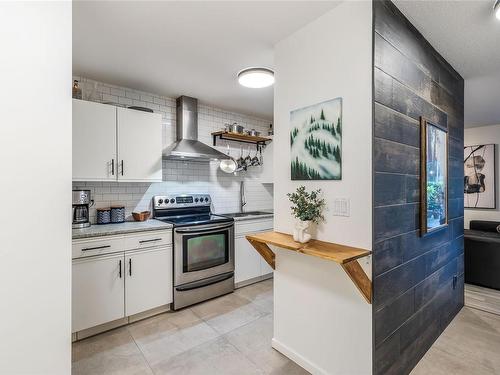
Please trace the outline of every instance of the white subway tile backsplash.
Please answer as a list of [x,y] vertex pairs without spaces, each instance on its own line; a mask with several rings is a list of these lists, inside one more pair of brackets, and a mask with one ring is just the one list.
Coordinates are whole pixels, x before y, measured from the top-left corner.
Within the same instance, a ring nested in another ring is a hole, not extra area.
[[151,103],[153,102],[153,97],[152,95],[142,94],[140,96],[142,101],[143,101]]
[[[239,182],[244,179],[246,186],[246,198],[248,203],[245,207],[246,210],[256,210],[271,209],[273,202],[272,185],[263,185],[258,181],[259,169],[234,176],[225,174],[219,170],[217,163],[191,163],[163,160],[163,183],[113,182],[73,182],[73,189],[89,189],[95,202],[91,210],[91,221],[95,223],[96,209],[114,205],[124,205],[126,209],[127,219],[131,220],[131,211],[151,210],[152,196],[161,194],[208,193],[212,196],[213,212],[224,213],[239,211]],[[162,115],[162,129],[164,147],[175,141],[176,99],[99,82],[83,77],[74,76],[82,83],[83,98],[94,101],[119,103],[150,108]],[[199,104],[199,140],[210,145],[213,141],[210,133],[224,128],[224,124],[237,122],[249,129],[256,129],[266,135],[269,127],[269,121]],[[222,141],[218,146],[219,150],[225,152],[228,143],[230,147],[230,154],[235,157],[248,152],[248,146],[241,147],[239,143]],[[252,156],[255,151],[251,148]]]
[[120,88],[113,87],[110,89],[110,93],[113,95],[124,98],[125,96],[125,90]]
[[118,103],[118,96],[108,94],[104,94],[103,92],[102,96],[102,100],[103,102],[107,102]]
[[131,99],[138,100],[140,99],[140,94],[136,92],[128,90],[126,90],[125,95],[126,97]]
[[128,105],[132,105],[133,103],[132,99],[124,97],[119,97],[118,99],[118,103],[121,104]]

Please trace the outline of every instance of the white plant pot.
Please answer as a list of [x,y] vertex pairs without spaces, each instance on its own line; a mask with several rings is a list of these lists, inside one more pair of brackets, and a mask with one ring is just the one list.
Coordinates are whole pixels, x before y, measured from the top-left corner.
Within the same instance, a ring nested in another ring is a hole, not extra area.
[[311,225],[311,221],[307,221],[297,220],[295,224],[295,227],[293,233],[293,237],[294,241],[302,243],[307,243],[311,238],[311,234],[308,233],[307,230],[310,226]]

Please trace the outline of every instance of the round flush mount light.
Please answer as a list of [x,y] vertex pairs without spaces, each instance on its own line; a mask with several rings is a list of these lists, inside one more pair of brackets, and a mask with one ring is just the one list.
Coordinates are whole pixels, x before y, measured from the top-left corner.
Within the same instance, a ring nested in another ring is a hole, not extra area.
[[274,72],[268,68],[256,67],[252,67],[241,70],[238,74],[238,82],[243,86],[250,88],[262,88],[270,86],[274,83]]
[[496,18],[500,20],[500,0],[496,0],[494,7],[494,10]]

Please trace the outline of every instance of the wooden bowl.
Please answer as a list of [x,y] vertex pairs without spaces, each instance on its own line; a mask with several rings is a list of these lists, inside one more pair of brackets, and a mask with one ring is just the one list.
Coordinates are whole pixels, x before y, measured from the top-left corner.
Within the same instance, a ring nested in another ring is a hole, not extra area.
[[150,214],[150,211],[145,211],[141,212],[132,212],[132,215],[135,221],[145,221],[149,218]]

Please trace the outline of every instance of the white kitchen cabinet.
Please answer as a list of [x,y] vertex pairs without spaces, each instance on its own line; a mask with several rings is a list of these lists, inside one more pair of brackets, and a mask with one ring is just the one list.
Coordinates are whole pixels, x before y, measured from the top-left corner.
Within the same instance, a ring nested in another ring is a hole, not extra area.
[[162,140],[161,115],[92,102],[80,100],[73,100],[73,181],[126,181],[149,182],[162,182]]
[[124,257],[122,252],[118,254],[101,256],[94,258],[85,258],[74,260],[72,270],[72,332],[78,331],[92,327],[121,318],[125,316],[124,305]]
[[235,226],[235,284],[244,283],[252,279],[271,274],[273,270],[262,257],[248,241],[245,237],[247,235],[273,230],[273,219],[271,218],[256,219],[236,221]]
[[72,291],[72,332],[77,332],[106,323],[168,305],[173,301],[173,275],[172,230],[158,230],[138,233],[98,237],[73,240],[72,249],[73,264]]
[[257,277],[261,276],[261,256],[253,247],[244,236],[235,238],[235,283],[239,283]]
[[73,180],[80,181],[113,181],[117,179],[116,161],[116,108],[112,106],[88,101],[73,99],[72,131],[73,157],[72,165],[73,171]]
[[260,176],[260,183],[274,183],[274,161],[273,142],[269,142],[263,150],[262,154],[263,158],[263,162],[262,169]]
[[172,254],[172,247],[157,248],[150,250],[143,250],[125,254],[125,267],[126,271],[125,286],[125,315],[129,316],[157,307],[171,303],[173,299]]
[[162,149],[161,126],[161,115],[157,114],[122,108],[117,108],[117,132],[118,146],[117,151],[119,163],[118,181],[156,181],[161,182],[162,178]]

